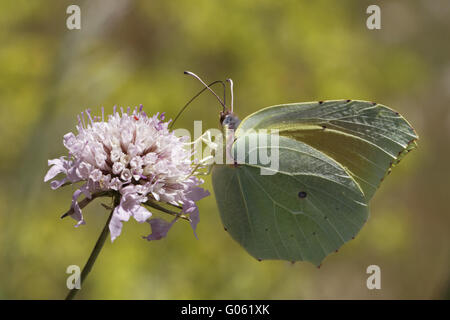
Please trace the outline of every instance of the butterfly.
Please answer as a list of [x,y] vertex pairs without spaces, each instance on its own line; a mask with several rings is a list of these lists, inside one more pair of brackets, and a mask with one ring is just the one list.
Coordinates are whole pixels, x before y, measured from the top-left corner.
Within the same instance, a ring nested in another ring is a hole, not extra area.
[[[355,237],[367,221],[369,214],[369,202],[384,179],[406,154],[417,146],[418,137],[412,126],[397,112],[381,104],[357,100],[337,100],[284,104],[264,108],[240,120],[233,112],[233,96],[230,109],[225,107],[219,116],[224,136],[229,137],[231,131],[233,138],[226,151],[235,159],[233,164],[215,164],[212,168],[212,182],[218,208],[224,228],[248,253],[260,261],[269,259],[294,261],[308,261],[319,266],[324,258]],[[271,132],[277,132],[277,169],[269,174],[262,174],[263,170],[273,170],[268,163],[261,160],[255,154],[264,150],[271,154]],[[239,150],[245,150],[239,161],[237,155]],[[250,147],[250,141],[256,141],[256,145]]]

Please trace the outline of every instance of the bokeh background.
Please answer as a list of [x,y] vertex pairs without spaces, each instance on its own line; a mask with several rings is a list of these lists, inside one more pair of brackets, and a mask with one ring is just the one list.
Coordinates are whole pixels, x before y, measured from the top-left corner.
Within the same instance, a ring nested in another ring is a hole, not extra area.
[[[73,264],[83,266],[109,213],[96,201],[84,210],[87,225],[75,229],[72,219],[59,220],[59,216],[69,208],[73,187],[53,191],[42,181],[47,169],[47,160],[63,155],[62,135],[75,129],[76,115],[86,108],[112,110],[113,105],[134,106],[143,103],[148,114],[165,111],[170,118],[201,88],[197,82],[181,73],[187,69],[197,73],[209,81],[231,77],[235,82],[235,111],[242,117],[265,106],[282,103],[343,98],[371,100],[393,107],[411,122],[420,136],[418,149],[408,155],[385,181],[371,203],[371,217],[356,239],[344,245],[338,253],[328,256],[320,269],[308,263],[290,263],[278,261],[259,262],[251,257],[223,230],[213,196],[200,201],[201,222],[198,228],[199,241],[195,239],[188,223],[178,222],[165,240],[146,242],[140,237],[150,232],[150,226],[131,221],[125,224],[122,235],[112,244],[108,241],[78,297],[88,299],[416,299],[450,298],[449,168],[450,104],[450,3],[446,0],[333,1],[205,0],[153,1],[102,0],[78,1],[56,0],[46,1],[0,1],[0,299],[60,299],[66,296],[66,267]],[[207,93],[198,99],[176,126],[192,130],[194,120],[203,120],[203,128],[218,127],[219,104]],[[82,30],[66,29],[66,7],[77,3],[81,8]],[[368,30],[366,8],[374,2],[381,7],[382,30]],[[366,268],[372,264],[380,265],[382,274],[382,290],[368,290]],[[209,176],[204,186],[212,190]]]

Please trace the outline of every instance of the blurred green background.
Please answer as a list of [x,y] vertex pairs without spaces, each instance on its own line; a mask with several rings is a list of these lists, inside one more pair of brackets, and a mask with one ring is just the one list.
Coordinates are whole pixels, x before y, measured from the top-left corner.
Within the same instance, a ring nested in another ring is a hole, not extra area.
[[[200,201],[201,221],[197,230],[199,240],[195,239],[188,224],[183,221],[176,224],[165,240],[146,242],[140,237],[150,232],[149,226],[132,221],[125,223],[122,235],[112,244],[108,241],[78,297],[104,299],[380,299],[450,298],[449,170],[450,102],[450,4],[448,0],[382,1],[239,1],[193,0],[171,1],[93,1],[8,1],[0,1],[0,299],[61,299],[67,294],[65,269],[72,264],[83,266],[108,215],[98,200],[84,210],[87,225],[75,229],[73,219],[60,220],[59,216],[70,207],[72,187],[53,191],[43,182],[48,160],[65,154],[61,139],[65,133],[75,130],[76,115],[88,106],[97,112],[102,105],[110,112],[114,104],[131,107],[143,103],[148,114],[165,111],[170,118],[201,88],[198,82],[182,74],[183,70],[192,70],[209,81],[231,77],[235,82],[235,110],[241,118],[263,107],[281,103],[346,98],[376,101],[396,109],[412,123],[420,136],[419,148],[407,156],[386,180],[371,203],[371,217],[356,239],[343,246],[339,252],[326,258],[320,269],[308,263],[290,263],[278,261],[257,262],[223,231],[213,196]],[[206,93],[184,115],[176,126],[192,129],[194,120],[203,120],[203,128],[218,127],[219,104]],[[66,7],[74,3],[80,5],[82,30],[66,29]],[[380,5],[382,30],[368,30],[366,8],[373,3]],[[381,290],[368,290],[366,268],[373,263],[381,267]],[[210,176],[204,185],[211,190]]]

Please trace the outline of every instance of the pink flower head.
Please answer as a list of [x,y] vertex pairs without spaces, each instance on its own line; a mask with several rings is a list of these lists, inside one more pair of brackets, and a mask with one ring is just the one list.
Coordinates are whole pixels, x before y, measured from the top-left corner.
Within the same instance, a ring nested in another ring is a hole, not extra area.
[[[142,105],[140,109],[117,112],[115,107],[113,114],[104,119],[104,110],[100,117],[92,117],[89,109],[78,118],[77,134],[69,133],[64,136],[63,142],[68,151],[68,156],[47,161],[50,167],[43,181],[53,180],[59,173],[63,175],[62,179],[50,181],[53,190],[67,184],[81,183],[80,187],[74,192],[71,205],[70,214],[77,222],[76,227],[85,223],[81,209],[92,199],[100,195],[110,195],[118,199],[111,218],[109,226],[112,241],[120,235],[123,223],[132,217],[141,224],[146,221],[152,226],[152,233],[145,239],[154,240],[164,238],[177,217],[170,223],[160,219],[149,219],[153,214],[142,205],[151,201],[157,201],[183,208],[181,213],[189,216],[194,233],[199,220],[196,202],[210,193],[197,186],[204,182],[196,177],[191,159],[192,155],[190,150],[186,148],[185,138],[177,136],[167,128],[170,121],[164,122],[165,117],[164,113],[148,117],[142,110]],[[85,199],[79,203],[78,198],[83,194]]]

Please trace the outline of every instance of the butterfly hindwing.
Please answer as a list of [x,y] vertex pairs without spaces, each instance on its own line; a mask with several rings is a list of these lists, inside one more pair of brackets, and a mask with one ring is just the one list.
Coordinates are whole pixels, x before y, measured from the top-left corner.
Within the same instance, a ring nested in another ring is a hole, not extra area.
[[351,175],[337,162],[318,150],[300,141],[285,137],[279,137],[279,164],[275,174],[261,174],[261,169],[272,171],[270,164],[263,164],[258,155],[265,148],[271,148],[270,143],[265,143],[254,148],[249,147],[249,141],[268,141],[270,137],[255,133],[239,136],[233,145],[233,155],[240,148],[246,149],[245,158],[239,165],[216,165],[213,169],[213,185],[222,221],[227,232],[253,256],[258,259],[278,259],[292,261],[309,261],[317,265],[330,253],[333,252],[356,235],[368,218],[368,209],[362,190]]

